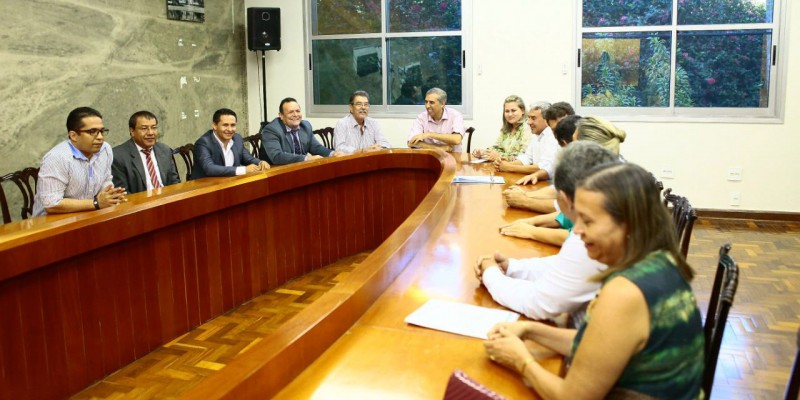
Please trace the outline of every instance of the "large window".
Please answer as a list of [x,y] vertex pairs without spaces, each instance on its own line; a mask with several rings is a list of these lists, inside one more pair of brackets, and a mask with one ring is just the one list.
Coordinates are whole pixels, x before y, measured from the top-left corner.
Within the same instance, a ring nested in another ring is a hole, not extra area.
[[467,115],[471,114],[470,81],[468,48],[470,27],[466,26],[470,0],[307,0],[309,34],[307,39],[308,59],[308,89],[309,113],[317,115],[340,115],[353,91],[361,89],[370,93],[371,115],[414,115],[420,112],[425,92],[432,87],[440,87],[448,93],[448,105],[460,110]]
[[582,0],[579,51],[579,87],[580,105],[584,113],[619,115],[772,117],[776,115],[776,105],[780,92],[777,60],[780,54],[780,0]]

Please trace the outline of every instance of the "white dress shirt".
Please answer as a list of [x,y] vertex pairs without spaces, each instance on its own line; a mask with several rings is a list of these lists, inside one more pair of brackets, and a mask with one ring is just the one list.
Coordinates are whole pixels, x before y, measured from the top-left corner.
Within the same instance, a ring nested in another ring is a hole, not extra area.
[[483,274],[482,280],[495,301],[510,309],[522,313],[532,319],[551,319],[563,313],[570,313],[579,309],[581,305],[593,299],[600,286],[599,282],[590,282],[589,278],[606,269],[605,265],[589,258],[585,246],[580,237],[570,232],[558,254],[546,257],[526,259],[510,259],[505,276],[498,267],[489,268]]

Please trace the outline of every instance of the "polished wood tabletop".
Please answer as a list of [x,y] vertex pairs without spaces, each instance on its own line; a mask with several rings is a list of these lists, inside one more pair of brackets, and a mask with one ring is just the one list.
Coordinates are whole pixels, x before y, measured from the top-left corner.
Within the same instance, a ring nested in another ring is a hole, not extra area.
[[[405,324],[404,318],[430,299],[439,299],[496,308],[501,308],[474,276],[472,268],[476,259],[481,255],[499,251],[515,258],[545,256],[557,252],[556,247],[525,240],[501,236],[497,227],[532,214],[507,207],[502,198],[502,191],[520,177],[516,174],[497,173],[505,178],[507,184],[454,184],[456,198],[450,215],[442,215],[442,222],[426,245],[421,247],[408,266],[360,319],[320,357],[276,397],[280,399],[313,398],[318,399],[365,398],[398,399],[442,398],[450,374],[457,369],[461,369],[484,385],[509,398],[536,398],[535,393],[521,383],[518,374],[487,360],[481,340]],[[453,154],[457,159],[457,175],[487,175],[494,172],[490,163],[472,164],[468,154]],[[540,360],[544,366],[555,373],[559,370],[561,362],[559,358]]]

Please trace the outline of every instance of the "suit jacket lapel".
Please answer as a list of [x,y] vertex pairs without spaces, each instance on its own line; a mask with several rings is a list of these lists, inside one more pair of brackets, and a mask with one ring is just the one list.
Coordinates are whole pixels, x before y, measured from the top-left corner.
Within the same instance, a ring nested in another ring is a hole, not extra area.
[[132,139],[129,142],[129,148],[132,159],[131,161],[138,176],[139,180],[146,189],[146,182],[145,173],[143,162],[141,158],[140,153],[135,143],[134,143]]

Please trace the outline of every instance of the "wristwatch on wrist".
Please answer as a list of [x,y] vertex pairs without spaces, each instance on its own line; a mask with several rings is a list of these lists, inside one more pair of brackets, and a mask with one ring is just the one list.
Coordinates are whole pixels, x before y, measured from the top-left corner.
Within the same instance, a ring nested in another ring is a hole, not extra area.
[[98,210],[100,209],[100,206],[96,194],[93,198],[93,204],[95,209]]

